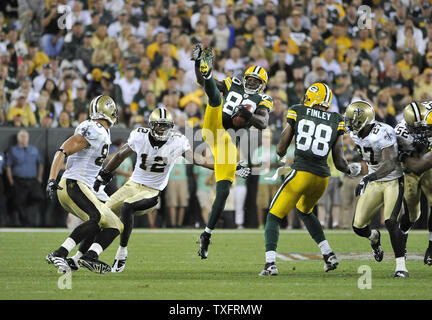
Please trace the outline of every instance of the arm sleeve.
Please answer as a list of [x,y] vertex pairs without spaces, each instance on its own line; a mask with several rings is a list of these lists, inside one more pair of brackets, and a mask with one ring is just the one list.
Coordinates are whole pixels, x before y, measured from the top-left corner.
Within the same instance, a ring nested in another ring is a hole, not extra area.
[[295,109],[294,108],[290,108],[287,113],[287,122],[293,129],[295,126],[295,124],[297,120],[297,113]]
[[395,131],[391,128],[383,128],[382,135],[379,140],[379,148],[382,149],[387,148],[394,145],[397,145],[397,139]]
[[96,124],[89,121],[84,121],[76,128],[75,133],[75,134],[79,134],[83,136],[88,142],[91,146],[96,145],[98,144],[98,140],[100,135],[96,126]]
[[136,152],[136,139],[137,133],[138,135],[137,129],[133,129],[135,130],[132,130],[128,138],[127,143],[131,149],[135,152]]
[[262,95],[263,98],[260,103],[259,103],[257,107],[264,107],[268,109],[268,111],[271,111],[273,107],[273,100],[270,96],[266,95]]

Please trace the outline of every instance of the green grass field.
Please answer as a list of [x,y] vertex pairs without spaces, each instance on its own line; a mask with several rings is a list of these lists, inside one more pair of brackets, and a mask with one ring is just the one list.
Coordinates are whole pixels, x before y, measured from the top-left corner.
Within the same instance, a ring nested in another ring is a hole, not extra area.
[[[9,300],[36,299],[40,300],[77,299],[91,300],[96,299],[197,300],[251,300],[336,299],[341,300],[398,299],[432,299],[432,268],[424,265],[422,256],[427,246],[428,235],[426,231],[411,232],[408,241],[408,258],[407,265],[411,277],[407,279],[391,279],[395,266],[388,233],[382,230],[382,242],[386,255],[381,263],[375,262],[370,254],[370,247],[367,240],[359,238],[349,231],[326,231],[327,238],[338,256],[343,257],[348,252],[366,254],[361,261],[342,257],[338,270],[324,273],[322,260],[304,260],[286,261],[278,259],[279,277],[257,277],[264,264],[264,235],[262,230],[218,230],[214,235],[207,260],[202,260],[196,254],[198,246],[196,240],[201,230],[158,230],[136,229],[132,235],[127,266],[124,273],[99,275],[84,269],[72,273],[71,290],[58,288],[59,275],[54,267],[45,262],[46,254],[57,248],[69,233],[67,230],[49,230],[13,232],[3,229],[0,233],[1,252],[0,267],[0,299]],[[280,237],[278,253],[319,253],[319,249],[305,231],[290,231],[282,230]],[[364,264],[371,268],[372,289],[359,289],[358,282],[361,275],[358,270]],[[111,265],[118,245],[118,239],[99,257]],[[417,259],[413,259],[413,253],[419,253]]]

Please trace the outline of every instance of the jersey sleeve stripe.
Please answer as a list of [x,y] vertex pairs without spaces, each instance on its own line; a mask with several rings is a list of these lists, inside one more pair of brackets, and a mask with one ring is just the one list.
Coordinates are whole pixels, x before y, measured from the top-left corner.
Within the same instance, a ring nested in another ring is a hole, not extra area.
[[262,105],[268,108],[268,109],[272,109],[273,108],[273,104],[269,101],[268,100],[264,100],[260,102],[259,105]]
[[230,90],[231,84],[232,82],[230,78],[228,78],[224,80],[225,84],[227,88],[227,90]]
[[288,113],[287,118],[291,119],[296,120],[296,115],[289,114]]

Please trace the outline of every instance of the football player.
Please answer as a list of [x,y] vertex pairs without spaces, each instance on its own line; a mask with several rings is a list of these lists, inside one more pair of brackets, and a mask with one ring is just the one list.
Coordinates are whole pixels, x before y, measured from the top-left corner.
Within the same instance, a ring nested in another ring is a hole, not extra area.
[[[432,187],[431,184],[432,154],[430,145],[432,134],[432,111],[428,110],[424,119],[423,124],[426,129],[426,138],[429,145],[422,153],[412,156],[405,155],[403,160],[407,170],[411,171],[410,176],[412,176],[412,181],[420,181],[420,187],[426,196],[430,205],[432,203],[431,194]],[[428,225],[429,235],[429,245],[425,252],[424,263],[430,266],[432,265],[432,220],[429,215]],[[410,228],[412,220],[411,211],[409,211],[409,220],[405,218],[405,214],[401,219],[401,228],[404,229],[404,221]],[[420,211],[414,211],[413,215],[416,221],[420,215]],[[413,195],[419,193],[419,189],[418,185],[413,185],[417,188],[414,188]],[[418,206],[416,206],[414,210],[418,210]],[[407,172],[404,176],[408,176]]]
[[[206,107],[202,132],[203,138],[209,146],[215,159],[215,166],[216,194],[205,230],[199,237],[199,248],[198,255],[203,259],[207,258],[211,235],[222,212],[223,212],[236,170],[237,156],[237,148],[229,132],[242,128],[254,127],[261,130],[267,127],[269,112],[273,106],[273,102],[270,96],[263,94],[268,80],[267,72],[261,66],[252,66],[245,71],[243,78],[232,76],[221,81],[214,79],[212,74],[214,54],[212,48],[206,48],[202,50],[201,44],[197,44],[194,49],[192,58],[195,62],[195,73],[199,84],[203,86],[208,98],[208,103]],[[235,123],[234,118],[239,118],[243,121]]]
[[287,125],[283,131],[276,149],[277,154],[281,157],[285,156],[292,139],[295,137],[295,147],[294,162],[291,166],[292,169],[275,195],[270,205],[265,226],[265,244],[266,250],[265,255],[266,263],[259,276],[270,276],[279,274],[275,262],[281,220],[293,209],[303,222],[311,236],[315,240],[323,255],[325,272],[336,269],[339,262],[325,237],[320,221],[312,212],[318,201],[324,193],[328,185],[330,170],[327,161],[328,155],[332,151],[335,167],[346,174],[353,176],[360,174],[361,166],[358,162],[349,165],[344,157],[343,150],[344,121],[340,114],[329,111],[332,98],[332,91],[325,83],[314,83],[307,90],[305,94],[303,104],[298,104],[289,108],[287,115]]
[[[208,163],[204,157],[192,151],[188,139],[181,133],[173,129],[174,123],[171,113],[166,108],[157,108],[149,115],[149,128],[140,127],[132,131],[125,145],[113,156],[104,169],[99,170],[94,186],[94,190],[98,191],[101,184],[106,185],[112,179],[115,169],[129,156],[135,152],[137,156],[137,160],[131,178],[109,198],[105,205],[120,217],[124,225],[124,230],[120,237],[120,245],[117,251],[111,271],[116,273],[124,271],[128,254],[127,247],[133,227],[135,214],[142,214],[150,212],[157,206],[159,194],[167,185],[171,171],[177,158],[182,156],[190,162],[214,170],[214,163]],[[250,174],[250,168],[244,168],[239,164],[236,174],[245,179]],[[76,255],[75,260],[87,249],[83,246]]]
[[392,277],[409,277],[405,264],[405,243],[403,239],[403,234],[396,222],[402,205],[404,189],[404,184],[402,168],[398,160],[398,151],[396,134],[393,128],[386,124],[375,121],[374,107],[365,101],[357,101],[352,103],[347,107],[345,115],[345,123],[352,138],[368,167],[368,174],[362,178],[355,190],[355,195],[360,196],[356,206],[353,222],[353,230],[358,235],[369,239],[374,257],[377,262],[382,261],[384,253],[380,241],[380,232],[375,229],[371,230],[369,225],[372,218],[383,205],[385,224],[389,234],[396,260],[396,270]]
[[[100,95],[92,100],[89,107],[90,120],[83,121],[75,130],[75,134],[64,142],[55,155],[52,163],[47,186],[47,195],[50,200],[54,199],[54,194],[57,193],[58,200],[65,210],[77,216],[85,222],[74,229],[69,236],[58,249],[47,255],[46,259],[48,263],[53,264],[63,272],[71,271],[66,259],[70,251],[85,238],[89,237],[95,240],[86,253],[78,261],[79,265],[98,273],[105,273],[110,271],[111,267],[97,258],[101,253],[123,230],[123,225],[119,218],[103,203],[99,200],[92,190],[95,179],[108,153],[111,141],[109,128],[117,121],[117,106],[111,97]],[[56,181],[59,171],[63,164],[66,156],[67,158],[66,169],[59,183]]]
[[[425,153],[429,152],[428,147],[429,143],[427,135],[427,127],[425,119],[428,110],[422,103],[416,102],[412,102],[404,108],[403,112],[404,120],[396,126],[395,130],[397,135],[400,158],[402,163],[409,158],[418,159]],[[430,169],[419,174],[415,173],[404,166],[404,182],[405,186],[404,197],[404,213],[400,220],[400,227],[406,238],[410,229],[419,218],[421,213],[420,208],[420,202],[421,190],[424,193],[429,203],[432,203],[432,170]],[[432,248],[430,241],[424,259],[424,264],[432,265]]]

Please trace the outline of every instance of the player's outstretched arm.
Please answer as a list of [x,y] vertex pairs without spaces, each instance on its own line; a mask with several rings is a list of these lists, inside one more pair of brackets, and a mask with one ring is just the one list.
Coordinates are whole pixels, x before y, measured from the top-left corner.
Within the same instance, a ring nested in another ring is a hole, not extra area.
[[206,158],[199,154],[194,152],[191,150],[187,150],[183,155],[184,158],[189,162],[194,164],[195,165],[201,166],[211,170],[214,170],[214,163],[209,163]]
[[113,176],[113,173],[124,160],[134,152],[128,144],[124,144],[120,150],[114,155],[108,163],[105,168],[100,170],[96,178],[93,188],[96,192],[100,190],[99,189],[101,184],[106,185],[110,182]]
[[285,128],[281,134],[280,140],[277,145],[276,148],[276,152],[281,158],[285,156],[287,149],[290,144],[293,137],[293,129],[289,123]]
[[337,169],[342,172],[346,174],[351,174],[351,170],[350,169],[347,161],[344,155],[343,140],[343,135],[339,135],[332,149],[332,155],[334,164],[336,168]]
[[432,152],[428,152],[421,157],[420,158],[410,157],[405,160],[405,163],[408,169],[419,175],[427,170],[432,168]]

